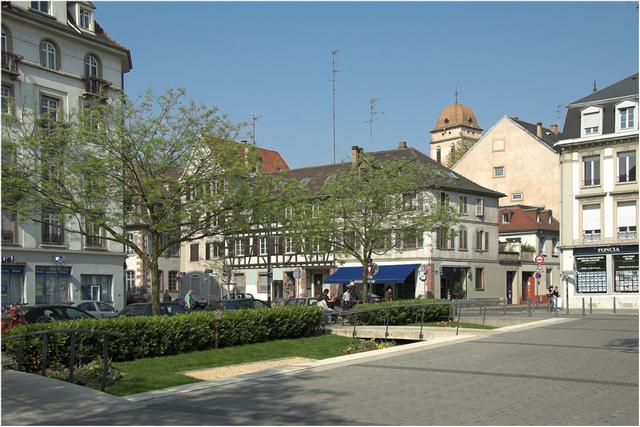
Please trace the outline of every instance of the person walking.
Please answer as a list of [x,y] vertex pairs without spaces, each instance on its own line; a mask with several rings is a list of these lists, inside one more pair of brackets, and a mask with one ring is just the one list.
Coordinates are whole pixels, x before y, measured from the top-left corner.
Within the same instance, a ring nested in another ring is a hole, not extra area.
[[171,302],[172,298],[168,291],[169,290],[165,290],[163,294],[163,302],[166,303]]
[[350,309],[351,305],[351,294],[350,289],[347,285],[347,288],[343,295],[342,300],[342,305],[343,309]]
[[192,290],[188,290],[184,298],[185,303],[185,307],[187,310],[191,310],[193,306],[193,303]]
[[558,288],[556,285],[553,289],[552,294],[552,304],[553,306],[552,311],[556,311],[558,307],[558,299],[559,295]]
[[554,310],[554,303],[553,292],[553,288],[551,285],[548,289],[547,298],[548,296],[548,312],[553,312]]
[[387,301],[392,301],[392,291],[391,287],[388,287],[384,295],[384,300]]

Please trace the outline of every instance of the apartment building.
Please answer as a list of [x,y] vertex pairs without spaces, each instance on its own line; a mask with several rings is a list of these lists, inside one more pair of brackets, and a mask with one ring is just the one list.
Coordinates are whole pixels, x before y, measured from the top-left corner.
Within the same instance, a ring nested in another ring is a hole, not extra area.
[[568,300],[569,306],[578,307],[585,298],[595,308],[638,308],[638,183],[636,169],[638,149],[638,73],[592,93],[569,104],[562,140],[554,145],[560,153],[561,179],[561,261],[564,287],[561,292]]
[[[96,21],[96,8],[92,2],[50,1],[2,1],[2,114],[13,114],[24,121],[30,120],[21,114],[28,111],[28,117],[46,117],[50,120],[62,120],[91,103],[102,102],[119,95],[124,89],[124,74],[133,69],[129,50],[112,39]],[[63,223],[70,229],[79,227],[76,219],[59,215],[54,212],[43,212],[40,222],[19,222],[10,213],[2,211],[2,303],[56,303],[86,299],[109,301],[119,308],[124,306],[124,268],[125,256],[123,246],[99,237],[84,237],[77,233],[64,232]],[[12,160],[3,152],[3,164]]]

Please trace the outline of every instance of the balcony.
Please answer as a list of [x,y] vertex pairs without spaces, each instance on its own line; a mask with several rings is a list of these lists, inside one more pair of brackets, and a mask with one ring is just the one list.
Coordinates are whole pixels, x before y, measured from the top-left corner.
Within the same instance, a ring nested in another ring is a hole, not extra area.
[[599,230],[597,231],[585,231],[583,234],[583,241],[587,242],[594,241],[599,241],[601,238],[601,234]]
[[18,68],[19,63],[23,58],[22,56],[14,54],[10,52],[2,52],[2,70],[12,75],[12,79],[19,75],[19,66]]
[[618,239],[621,240],[633,240],[637,239],[637,232],[635,231],[619,231],[618,234]]
[[101,98],[106,98],[108,95],[108,91],[112,83],[95,77],[85,77],[85,95],[93,96]]

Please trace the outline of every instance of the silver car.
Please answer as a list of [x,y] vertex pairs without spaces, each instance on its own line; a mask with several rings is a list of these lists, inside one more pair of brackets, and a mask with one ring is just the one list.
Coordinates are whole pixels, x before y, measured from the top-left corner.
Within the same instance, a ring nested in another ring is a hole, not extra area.
[[99,301],[80,301],[73,304],[74,306],[91,314],[96,317],[112,317],[117,315],[118,311],[111,305],[107,303]]

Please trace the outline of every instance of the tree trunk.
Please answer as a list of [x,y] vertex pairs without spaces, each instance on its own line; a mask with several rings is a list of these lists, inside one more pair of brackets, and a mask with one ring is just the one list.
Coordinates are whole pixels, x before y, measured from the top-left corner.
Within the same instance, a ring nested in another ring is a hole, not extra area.
[[363,302],[366,303],[368,302],[368,263],[363,265],[362,277],[362,281],[363,295],[362,293]]
[[153,232],[151,236],[150,261],[151,287],[152,314],[156,315],[160,315],[160,295],[158,271],[158,254],[159,236]]

